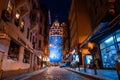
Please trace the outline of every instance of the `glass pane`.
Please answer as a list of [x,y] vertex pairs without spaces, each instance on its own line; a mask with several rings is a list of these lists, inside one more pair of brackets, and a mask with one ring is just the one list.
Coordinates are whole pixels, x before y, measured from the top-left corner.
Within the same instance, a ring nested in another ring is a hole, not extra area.
[[110,46],[110,45],[114,44],[113,36],[110,37],[104,41],[104,42],[106,46]]
[[85,60],[86,64],[90,64],[91,60],[92,62],[92,57],[93,56],[89,55],[84,56],[86,57],[86,62]]
[[103,43],[100,44],[100,49],[101,49],[105,48],[105,44]]
[[103,67],[106,68],[115,68],[115,64],[117,59],[116,50],[114,46],[111,46],[106,48],[102,50],[101,51],[101,55],[103,63]]
[[117,41],[118,42],[120,42],[120,33],[116,35]]
[[119,47],[119,51],[120,49],[120,43],[118,45]]
[[110,49],[115,49],[115,48],[114,44],[113,46],[110,46]]

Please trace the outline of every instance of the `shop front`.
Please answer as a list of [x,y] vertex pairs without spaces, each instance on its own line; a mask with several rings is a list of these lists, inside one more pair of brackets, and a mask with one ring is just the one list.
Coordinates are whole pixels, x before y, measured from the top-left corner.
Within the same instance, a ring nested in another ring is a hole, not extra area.
[[119,54],[120,50],[120,29],[117,30],[111,34],[101,40],[99,43],[101,56],[103,68],[115,68],[116,66],[116,62],[119,61],[120,61],[120,52]]
[[84,60],[87,68],[92,68],[91,64],[93,60],[93,59],[91,54],[87,54],[84,56]]

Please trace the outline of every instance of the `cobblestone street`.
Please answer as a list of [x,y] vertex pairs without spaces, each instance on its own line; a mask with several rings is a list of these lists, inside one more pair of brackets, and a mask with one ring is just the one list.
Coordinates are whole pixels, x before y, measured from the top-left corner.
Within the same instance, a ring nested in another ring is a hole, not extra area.
[[57,68],[53,67],[55,68],[50,68],[47,70],[39,74],[38,74],[24,80],[89,80],[77,74],[66,70],[61,68]]

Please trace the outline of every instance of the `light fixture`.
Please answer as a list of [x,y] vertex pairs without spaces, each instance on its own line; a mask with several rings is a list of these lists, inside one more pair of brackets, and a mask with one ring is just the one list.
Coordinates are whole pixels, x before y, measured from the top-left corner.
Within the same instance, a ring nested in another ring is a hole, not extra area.
[[22,29],[24,26],[24,21],[22,19],[20,26]]
[[20,17],[20,15],[17,11],[16,15],[16,19],[19,19]]

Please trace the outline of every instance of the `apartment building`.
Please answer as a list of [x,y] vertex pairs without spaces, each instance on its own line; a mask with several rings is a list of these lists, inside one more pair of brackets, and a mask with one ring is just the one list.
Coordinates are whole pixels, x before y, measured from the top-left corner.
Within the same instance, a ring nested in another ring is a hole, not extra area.
[[44,12],[43,14],[41,9],[40,11],[40,5],[39,0],[23,0],[25,1],[19,0],[3,0],[5,1],[0,0],[0,1],[2,4],[0,8],[0,54],[1,52],[0,56],[1,62],[0,61],[1,67],[4,71],[9,70],[25,69],[29,69],[32,70],[38,68],[40,68],[40,57],[39,57],[44,51],[44,28],[45,18],[43,18],[47,15],[44,15]]
[[[89,61],[89,59],[85,56],[92,56],[93,60],[97,60],[95,62],[97,66],[97,68],[103,68],[112,69],[116,67],[115,64],[117,63],[115,62],[119,60],[119,23],[120,19],[119,21],[120,14],[119,16],[120,10],[120,5],[119,7],[120,1],[118,0],[89,0],[91,1],[86,0],[82,0],[76,1],[78,0],[73,0],[72,2],[70,14],[69,18],[70,20],[71,37],[71,47],[76,44],[80,43],[80,50],[82,53],[83,58],[84,62],[85,63]],[[76,35],[78,35],[79,36],[75,38]],[[83,2],[85,4],[82,6]],[[76,26],[78,27],[76,30]],[[79,35],[82,34],[84,35]],[[77,42],[79,43],[74,43]],[[78,3],[75,3],[76,2]],[[76,16],[78,17],[75,17]]]

